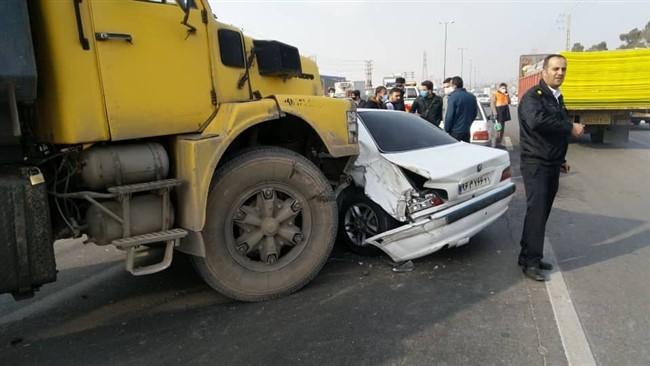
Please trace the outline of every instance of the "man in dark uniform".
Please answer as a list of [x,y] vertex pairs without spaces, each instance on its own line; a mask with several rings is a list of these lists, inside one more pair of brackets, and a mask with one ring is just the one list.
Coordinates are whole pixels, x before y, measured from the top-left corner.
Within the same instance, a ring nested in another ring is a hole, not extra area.
[[400,90],[400,97],[398,102],[394,103],[394,109],[397,110],[401,111],[405,111],[404,97],[405,91],[405,82],[406,82],[405,78],[401,77],[397,77],[395,83],[395,88],[401,89]]
[[521,242],[521,250],[518,261],[527,276],[538,281],[546,281],[542,270],[552,270],[552,264],[542,261],[546,223],[559,185],[559,174],[569,172],[569,166],[565,159],[568,146],[569,136],[580,137],[584,132],[584,124],[572,123],[569,119],[559,87],[563,83],[567,66],[566,58],[557,54],[553,54],[546,57],[543,62],[542,79],[538,85],[528,90],[522,98],[518,107],[520,125],[521,169],[526,194],[527,208]]

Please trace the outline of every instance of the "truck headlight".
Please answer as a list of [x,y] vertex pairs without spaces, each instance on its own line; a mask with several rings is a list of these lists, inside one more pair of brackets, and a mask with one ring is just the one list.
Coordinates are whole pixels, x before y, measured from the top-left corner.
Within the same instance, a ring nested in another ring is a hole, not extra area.
[[347,117],[348,139],[348,143],[353,144],[359,143],[358,142],[358,126],[357,115],[356,111],[347,111]]

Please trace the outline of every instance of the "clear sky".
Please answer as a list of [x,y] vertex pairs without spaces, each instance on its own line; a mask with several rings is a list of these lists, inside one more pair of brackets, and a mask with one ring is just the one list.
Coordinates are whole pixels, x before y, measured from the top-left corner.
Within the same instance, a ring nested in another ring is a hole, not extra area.
[[470,66],[473,85],[505,81],[511,84],[516,80],[519,56],[528,53],[546,53],[562,51],[566,48],[567,24],[566,15],[571,15],[570,43],[581,42],[586,48],[605,40],[610,50],[620,46],[619,35],[635,28],[642,29],[650,19],[650,1],[599,1],[577,0],[553,1],[286,1],[230,1],[210,0],[212,10],[220,21],[237,26],[250,36],[260,39],[273,39],[298,47],[303,55],[315,57],[321,73],[327,75],[345,76],[350,80],[365,80],[365,60],[373,60],[373,85],[377,86],[383,77],[398,73],[413,72],[418,83],[423,80],[423,53],[427,58],[427,79],[438,80],[443,77],[445,26],[440,21],[453,21],[447,28],[447,48],[446,75],[461,75],[461,52],[463,60],[462,77],[468,85],[470,80]]

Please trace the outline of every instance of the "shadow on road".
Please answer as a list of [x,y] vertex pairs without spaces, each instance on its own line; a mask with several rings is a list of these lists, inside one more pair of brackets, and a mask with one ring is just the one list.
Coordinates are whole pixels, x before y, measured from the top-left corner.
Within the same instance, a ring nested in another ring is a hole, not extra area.
[[15,365],[54,362],[61,364],[131,364],[138,365],[179,363],[248,365],[333,364],[377,365],[382,364],[565,364],[564,355],[544,285],[523,279],[516,261],[522,204],[522,197],[516,197],[507,214],[462,247],[443,251],[416,261],[414,272],[394,273],[385,258],[360,257],[337,249],[316,279],[300,292],[277,300],[259,303],[240,303],[229,300],[211,290],[196,276],[187,261],[176,261],[173,267],[157,275],[133,278],[125,273],[109,283],[98,284],[93,293],[70,301],[40,320],[25,320],[0,329],[5,348],[0,357],[0,363]]

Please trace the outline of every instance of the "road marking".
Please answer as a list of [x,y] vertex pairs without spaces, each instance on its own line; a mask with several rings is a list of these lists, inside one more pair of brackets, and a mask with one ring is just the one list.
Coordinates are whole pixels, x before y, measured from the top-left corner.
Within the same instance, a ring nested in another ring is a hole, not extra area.
[[629,140],[634,142],[645,146],[649,146],[650,148],[650,144],[643,142],[639,140],[633,138],[629,138]]
[[508,136],[506,136],[504,137],[505,145],[508,151],[512,151],[514,150],[512,142],[510,137]]
[[553,265],[554,269],[550,274],[550,278],[546,283],[547,289],[566,356],[569,365],[582,366],[597,366],[595,359],[591,350],[579,318],[569,294],[567,286],[548,238],[545,238],[545,252],[544,256],[547,261]]
[[120,263],[112,266],[101,272],[86,279],[64,288],[35,302],[21,308],[0,318],[0,325],[2,325],[21,320],[29,316],[33,316],[51,309],[75,296],[80,294],[118,274],[125,271],[124,264]]

